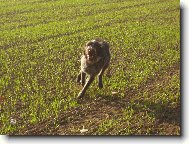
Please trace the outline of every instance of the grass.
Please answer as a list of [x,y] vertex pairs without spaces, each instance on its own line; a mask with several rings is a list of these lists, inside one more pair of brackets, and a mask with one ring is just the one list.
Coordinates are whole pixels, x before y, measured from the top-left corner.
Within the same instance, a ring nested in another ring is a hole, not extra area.
[[[107,1],[90,0],[64,1],[59,0],[49,1],[32,0],[30,1],[20,0],[0,1],[0,27],[1,31],[0,36],[0,124],[0,134],[26,135],[34,134],[69,135],[81,134],[80,130],[84,126],[89,130],[83,134],[90,135],[180,135],[180,66],[180,10],[179,1],[175,0],[167,1],[158,0],[130,1],[119,0]],[[106,40],[110,43],[112,57],[111,64],[104,77],[104,84],[105,88],[101,90],[98,89],[95,81],[87,92],[85,97],[81,102],[75,99],[81,87],[77,85],[75,81],[79,68],[80,64],[79,60],[82,52],[81,48],[87,41],[96,37],[100,37]],[[112,92],[117,92],[117,94],[112,94]]]

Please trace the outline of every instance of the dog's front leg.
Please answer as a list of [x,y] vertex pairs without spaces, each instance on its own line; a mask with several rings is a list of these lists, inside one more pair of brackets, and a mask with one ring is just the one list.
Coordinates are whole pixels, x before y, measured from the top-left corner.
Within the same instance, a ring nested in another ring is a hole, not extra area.
[[90,76],[88,80],[84,86],[82,90],[78,95],[78,98],[82,98],[84,95],[86,91],[91,84],[94,80],[94,76]]
[[85,80],[86,74],[85,73],[81,71],[78,75],[77,78],[77,83],[80,83],[80,81],[83,87],[85,84]]

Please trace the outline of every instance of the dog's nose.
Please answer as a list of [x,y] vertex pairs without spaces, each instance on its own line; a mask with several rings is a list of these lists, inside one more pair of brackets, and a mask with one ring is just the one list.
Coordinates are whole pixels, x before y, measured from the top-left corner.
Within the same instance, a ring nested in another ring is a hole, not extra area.
[[87,56],[88,60],[93,60],[94,56],[88,55]]

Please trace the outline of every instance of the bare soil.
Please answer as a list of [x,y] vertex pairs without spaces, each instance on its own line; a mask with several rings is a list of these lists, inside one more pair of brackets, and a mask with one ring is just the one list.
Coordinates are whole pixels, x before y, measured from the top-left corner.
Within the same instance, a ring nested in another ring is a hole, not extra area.
[[[126,91],[124,99],[116,96],[111,96],[97,95],[96,98],[91,98],[86,95],[83,100],[78,100],[79,106],[66,111],[61,113],[57,119],[53,118],[50,118],[37,124],[28,126],[16,134],[21,135],[83,135],[80,131],[83,127],[88,130],[85,135],[94,135],[98,134],[97,131],[99,126],[104,120],[113,119],[118,119],[124,116],[123,115],[122,108],[126,108],[130,103],[131,100],[137,102],[142,105],[147,103],[149,111],[153,111],[156,116],[156,121],[152,123],[146,124],[144,123],[145,126],[141,129],[141,133],[140,134],[144,135],[147,127],[151,127],[151,131],[150,135],[158,135],[156,134],[165,135],[178,135],[180,132],[181,112],[181,108],[179,103],[176,107],[170,107],[172,106],[162,104],[159,110],[156,108],[157,104],[149,102],[145,100],[141,97],[137,97],[139,92],[141,93],[147,90],[148,91],[154,92],[153,88],[159,83],[163,83],[165,84],[169,83],[171,77],[175,75],[180,75],[180,68],[179,64],[175,64],[174,66],[162,71],[158,72],[155,76],[151,78],[143,85],[139,89],[135,90]],[[110,135],[110,134],[114,135],[115,130],[116,129],[112,128],[107,131],[103,135]],[[116,128],[117,129],[120,127],[121,130],[124,126],[124,122],[123,124],[117,125]],[[133,117],[133,121],[138,121],[134,118],[140,116],[140,112],[135,116]],[[133,125],[133,127],[137,127],[137,125]],[[120,134],[117,131],[116,134]]]

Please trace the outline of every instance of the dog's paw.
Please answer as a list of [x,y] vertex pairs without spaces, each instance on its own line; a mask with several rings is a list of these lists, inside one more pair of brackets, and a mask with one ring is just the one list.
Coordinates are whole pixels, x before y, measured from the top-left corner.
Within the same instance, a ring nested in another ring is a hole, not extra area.
[[85,95],[81,92],[80,92],[77,97],[79,99],[83,97]]
[[80,73],[77,77],[77,80],[76,81],[78,84],[81,83],[81,75]]

